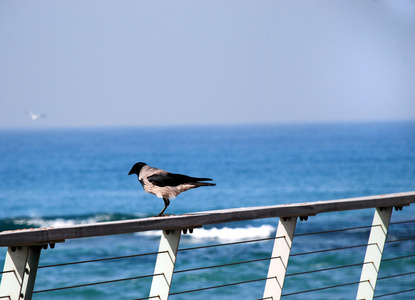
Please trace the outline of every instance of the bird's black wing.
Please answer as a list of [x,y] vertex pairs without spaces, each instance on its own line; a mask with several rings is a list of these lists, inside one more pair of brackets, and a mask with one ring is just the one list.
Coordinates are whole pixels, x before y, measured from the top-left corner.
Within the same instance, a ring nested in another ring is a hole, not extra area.
[[191,177],[186,175],[170,173],[166,173],[164,174],[156,174],[152,175],[147,178],[149,182],[160,187],[169,186],[177,186],[181,184],[198,182],[199,181],[208,181],[213,179],[205,178],[201,178]]

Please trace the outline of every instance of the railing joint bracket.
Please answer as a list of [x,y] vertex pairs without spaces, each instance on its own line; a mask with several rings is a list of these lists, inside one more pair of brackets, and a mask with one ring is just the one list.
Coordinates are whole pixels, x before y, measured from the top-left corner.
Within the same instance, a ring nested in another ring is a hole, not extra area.
[[394,207],[395,211],[402,211],[404,206],[409,206],[409,204],[402,204],[404,205],[396,206]]
[[189,234],[192,234],[193,233],[193,229],[195,228],[191,228],[187,229],[188,228],[182,230],[183,232],[183,234],[187,234],[189,231]]

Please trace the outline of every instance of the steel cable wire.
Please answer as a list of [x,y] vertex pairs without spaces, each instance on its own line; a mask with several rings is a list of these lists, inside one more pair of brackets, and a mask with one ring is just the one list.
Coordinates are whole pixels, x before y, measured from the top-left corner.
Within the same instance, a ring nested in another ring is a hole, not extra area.
[[415,222],[415,220],[403,220],[405,221],[401,221],[391,222],[390,225],[401,224],[407,223],[411,223]]
[[160,252],[155,252],[139,254],[123,256],[114,257],[97,259],[80,261],[66,263],[56,264],[46,265],[40,266],[37,268],[46,268],[64,266],[78,264],[89,263],[114,260],[130,258],[143,256],[160,254],[161,253],[165,253],[168,251],[162,251]]
[[69,286],[62,287],[50,289],[40,290],[35,291],[32,293],[42,293],[47,292],[58,291],[67,289],[78,288],[84,287],[111,283],[125,281],[140,279],[147,278],[164,275],[163,273],[158,273],[160,274],[155,274],[139,276],[126,278],[112,280],[97,282],[84,284]]
[[158,295],[156,296],[150,296],[152,297],[148,296],[150,297],[139,298],[131,299],[134,300],[139,300],[154,299],[160,299],[160,296]]
[[[363,226],[344,228],[330,230],[313,232],[309,232],[294,234],[295,237],[305,236],[309,235],[335,233],[335,232],[350,231],[364,229],[365,229],[382,226],[380,225],[365,225],[367,226]],[[390,226],[391,225],[403,224],[407,223],[411,223],[415,222],[415,220],[404,220],[406,221],[392,222],[388,225]]]
[[[197,268],[174,271],[174,273],[181,273],[200,270],[208,269],[212,268],[229,266],[254,262],[270,260],[280,257],[280,256],[276,257],[266,258],[225,264],[202,267]],[[272,238],[267,238],[244,241],[233,242],[229,243],[202,246],[186,248],[179,249],[178,251],[184,251],[214,247],[241,244],[252,242],[266,241],[273,240],[284,237],[270,237]],[[325,249],[308,252],[293,254],[290,256],[296,256],[327,252],[332,251],[343,250],[361,247],[365,247],[369,244],[361,244],[357,245],[335,248]],[[365,263],[360,263],[356,264],[352,264],[343,266],[339,266],[328,268],[321,269],[298,273],[288,274],[285,276],[292,276],[305,274],[326,271],[350,267],[359,266],[363,265]],[[311,233],[304,233],[296,236],[302,236],[312,234],[320,234],[334,232],[363,229],[370,228],[374,226],[360,226],[358,227],[347,228],[328,231],[323,231]],[[203,288],[187,291],[179,292],[182,293],[200,291],[217,288],[238,284],[248,283],[252,281],[244,281],[242,282],[234,283],[222,285]],[[354,283],[348,283],[344,285],[356,284]],[[261,280],[265,280],[268,278],[260,279]]]
[[341,284],[330,286],[313,289],[296,292],[289,293],[285,294],[282,294],[282,297],[286,297],[301,294],[306,293],[313,292],[330,289],[346,286],[352,285],[359,284],[363,282],[367,282],[369,280],[365,280],[361,281],[353,282]]
[[403,259],[413,257],[415,257],[415,254],[411,254],[413,255],[408,255],[396,257],[392,258],[382,259],[382,262],[390,261],[395,260]]
[[386,276],[378,277],[378,280],[390,279],[391,278],[404,276],[411,275],[415,274],[415,270],[414,272],[410,272],[397,274],[391,275]]
[[[96,262],[130,258],[151,255],[168,252],[166,250],[162,252],[156,252],[123,256],[107,258],[89,260],[66,263],[40,266],[38,268],[45,268],[61,266]],[[52,289],[35,291],[34,293],[38,293],[54,291],[72,288],[76,288],[94,285],[144,278],[161,275],[163,274],[151,274],[153,275],[148,275],[98,282],[58,288]],[[266,241],[273,240],[283,237],[271,237],[269,238],[265,238],[219,244],[178,249],[178,251],[184,251],[216,247]],[[279,257],[272,257],[270,258],[265,258],[245,261],[225,264],[188,269],[175,271],[174,273],[180,273],[206,269],[236,265],[261,261],[271,260]],[[296,256],[342,250],[368,246],[368,244],[363,244],[361,245],[357,245],[335,248],[317,250],[315,251],[292,254],[291,256]],[[363,229],[374,227],[372,226],[358,226],[360,227],[355,227],[316,232],[298,234],[294,236],[301,236],[317,234],[325,234],[335,232]],[[362,265],[364,263],[334,267],[291,274],[287,274],[286,276],[293,276],[338,269]],[[222,285],[175,293],[171,295],[223,287],[262,280],[266,280],[268,278],[265,278]],[[283,295],[284,296],[288,296],[300,293],[304,293],[314,291],[359,283],[358,281],[353,283],[350,283],[300,292]],[[415,272],[409,272],[411,273],[398,274],[379,278],[379,280],[400,276],[414,274]],[[414,236],[410,238],[407,238],[387,241],[386,243],[400,242],[415,239]],[[400,257],[385,259],[382,261],[388,261],[406,258],[415,256],[415,255],[407,255]],[[401,224],[415,222],[415,220],[406,220],[408,221],[403,221],[391,223],[391,224]],[[0,274],[11,272],[14,270],[2,271]],[[397,293],[406,292],[406,291],[397,292]],[[150,298],[141,298],[145,300]],[[384,297],[382,295],[376,297]]]
[[264,258],[237,262],[224,264],[208,266],[196,268],[180,270],[172,272],[175,273],[181,273],[209,269],[221,267],[225,267],[230,266],[244,264],[262,261],[270,260],[278,258],[280,258],[280,256],[276,256],[278,257]]
[[293,254],[289,255],[292,257],[306,255],[320,253],[328,252],[332,251],[336,251],[350,249],[362,247],[366,247],[369,245],[374,245],[377,243],[372,243],[370,244],[362,244],[349,246],[334,248],[324,249],[307,252],[305,252]]
[[226,284],[213,286],[196,289],[184,291],[176,292],[168,294],[171,296],[188,293],[196,292],[213,289],[227,287],[232,286],[249,283],[267,280],[268,279],[273,278],[275,277],[269,277],[267,278],[263,278],[255,279],[244,281],[237,282]]
[[259,242],[273,240],[280,238],[285,238],[283,237],[268,237],[270,238],[265,238],[250,240],[240,241],[227,243],[210,245],[206,245],[194,247],[184,248],[178,249],[178,252],[185,251],[201,249],[216,247],[226,246],[233,245],[249,243],[254,242]]
[[390,296],[396,295],[409,292],[415,291],[415,288],[411,289],[405,290],[389,293],[381,295],[377,295],[372,298],[378,298]]
[[[312,232],[308,232],[296,234],[294,234],[295,237],[311,235],[318,234],[325,234],[338,232],[345,231],[350,231],[354,230],[365,229],[374,227],[373,225],[366,225],[368,226],[363,226],[346,228],[336,229],[324,231]],[[381,226],[379,225],[375,225],[375,228],[377,226]]]
[[406,241],[410,240],[414,240],[415,238],[415,237],[410,237],[408,238],[399,239],[393,240],[388,240],[384,243],[393,243]]
[[367,262],[365,263],[359,263],[347,265],[331,267],[327,268],[312,270],[302,272],[287,274],[286,277],[303,275],[320,272],[328,271],[345,268],[351,267],[362,266],[365,264],[368,264],[372,262]]

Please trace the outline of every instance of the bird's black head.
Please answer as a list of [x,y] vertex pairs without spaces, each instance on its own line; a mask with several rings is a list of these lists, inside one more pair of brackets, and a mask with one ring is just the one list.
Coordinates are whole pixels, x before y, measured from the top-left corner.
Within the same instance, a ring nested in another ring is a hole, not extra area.
[[139,162],[135,164],[131,169],[128,174],[129,175],[133,174],[137,174],[138,175],[143,166],[147,165],[146,164],[142,162]]

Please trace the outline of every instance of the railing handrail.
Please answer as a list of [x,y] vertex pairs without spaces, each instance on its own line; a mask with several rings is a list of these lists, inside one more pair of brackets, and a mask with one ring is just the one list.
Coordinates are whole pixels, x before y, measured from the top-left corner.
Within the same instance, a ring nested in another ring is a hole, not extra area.
[[181,215],[173,215],[166,217],[155,217],[127,220],[76,225],[54,228],[30,229],[0,232],[0,247],[7,247],[25,245],[40,245],[53,243],[70,239],[119,234],[131,233],[155,230],[183,229],[196,228],[205,225],[257,219],[280,217],[280,218],[291,217],[305,217],[328,212],[342,211],[383,207],[400,207],[409,205],[415,202],[415,191],[408,192],[353,198],[312,202],[243,208],[226,209],[220,210],[192,213]]

